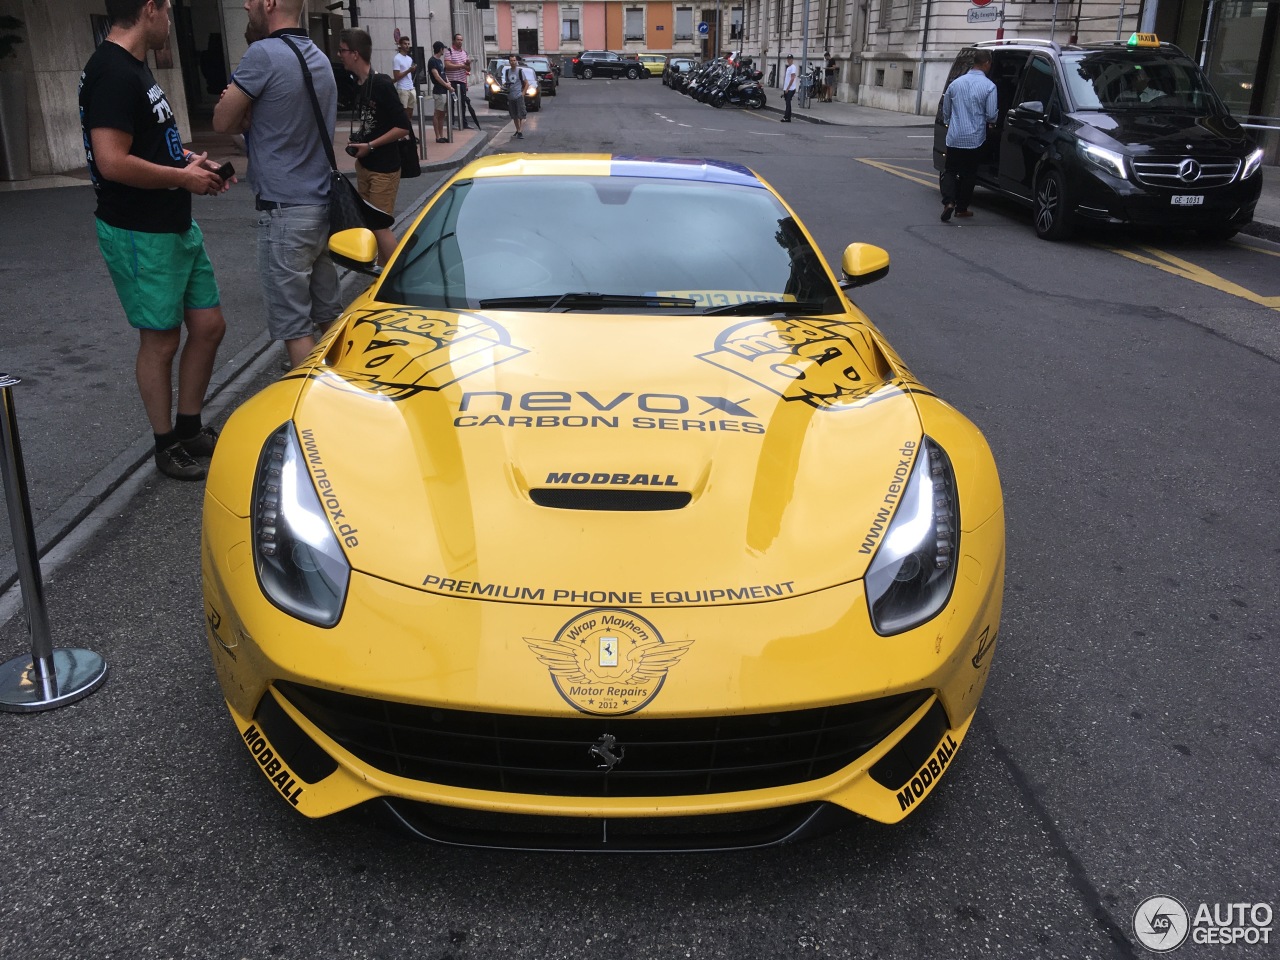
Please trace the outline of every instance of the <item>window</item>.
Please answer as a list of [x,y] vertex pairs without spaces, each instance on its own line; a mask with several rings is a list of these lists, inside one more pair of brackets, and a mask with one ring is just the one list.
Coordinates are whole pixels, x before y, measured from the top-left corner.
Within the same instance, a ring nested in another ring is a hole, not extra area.
[[675,13],[674,40],[692,40],[694,35],[693,18],[693,9],[688,7],[678,7]]
[[743,11],[741,7],[733,7],[730,12],[730,39],[736,40],[740,40],[744,38],[743,25]]
[[914,89],[914,70],[903,70],[902,87],[904,89]]
[[485,41],[497,43],[497,28],[496,11],[491,8],[482,11],[483,31]]
[[892,10],[892,0],[880,0],[878,26],[878,30],[885,31],[890,29]]
[[884,87],[885,71],[883,68],[877,68],[875,71],[874,85],[878,87]]
[[581,41],[579,22],[579,10],[575,7],[563,7],[561,14],[561,41]]
[[644,25],[644,8],[627,8],[625,12],[624,40],[645,40]]

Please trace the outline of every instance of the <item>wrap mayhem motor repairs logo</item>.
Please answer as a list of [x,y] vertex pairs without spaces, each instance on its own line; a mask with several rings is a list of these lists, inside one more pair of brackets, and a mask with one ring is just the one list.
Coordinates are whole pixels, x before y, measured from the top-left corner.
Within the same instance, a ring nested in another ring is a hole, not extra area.
[[388,309],[368,312],[348,322],[341,336],[340,355],[335,366],[345,382],[362,390],[398,401],[408,399],[422,392],[440,390],[474,374],[529,352],[512,344],[507,331],[484,317],[463,313],[443,313],[436,315],[420,311]]
[[873,368],[868,358],[885,351],[873,341],[870,333],[840,322],[808,318],[751,320],[724,330],[716,338],[714,350],[698,357],[751,381],[789,401],[799,401],[819,409],[838,409],[857,405],[897,393],[902,390],[921,387],[916,381],[901,377],[886,382]]
[[1159,895],[1147,898],[1136,909],[1133,918],[1134,934],[1140,944],[1149,951],[1163,953],[1175,950],[1189,939],[1196,944],[1269,944],[1274,911],[1269,903],[1199,903],[1193,915],[1177,898]]
[[596,608],[577,615],[562,626],[551,641],[525,637],[526,644],[550,672],[553,684],[562,697],[578,711],[597,716],[619,716],[638,712],[650,703],[663,686],[668,671],[679,662],[692,644],[692,640],[666,642],[648,620],[632,612],[618,608]]

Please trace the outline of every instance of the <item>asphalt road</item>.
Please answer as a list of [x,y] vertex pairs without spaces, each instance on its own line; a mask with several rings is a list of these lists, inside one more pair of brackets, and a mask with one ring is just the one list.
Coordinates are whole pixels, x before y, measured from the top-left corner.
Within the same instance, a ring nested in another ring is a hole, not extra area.
[[[714,156],[748,164],[775,183],[835,262],[847,241],[872,241],[891,251],[892,273],[856,298],[923,381],[970,416],[989,437],[1001,468],[1008,522],[1008,581],[1000,642],[980,714],[942,788],[898,827],[866,823],[790,848],[708,856],[555,856],[447,850],[407,842],[362,811],[311,823],[291,812],[254,768],[226,715],[203,642],[198,566],[200,488],[143,476],[46,582],[56,644],[95,649],[112,670],[105,687],[78,705],[38,716],[1,716],[0,957],[355,957],[805,957],[1108,958],[1144,956],[1130,924],[1140,902],[1160,893],[1187,903],[1280,903],[1276,866],[1278,567],[1275,425],[1280,419],[1275,322],[1278,247],[1257,241],[1215,247],[1175,236],[1100,235],[1067,245],[1036,241],[1024,213],[981,194],[972,221],[939,224],[925,128],[835,130],[698,105],[653,82],[570,81],[529,122],[523,149]],[[1187,945],[1177,957],[1274,957],[1276,945]],[[25,641],[20,618],[0,627],[0,653],[16,656]]]

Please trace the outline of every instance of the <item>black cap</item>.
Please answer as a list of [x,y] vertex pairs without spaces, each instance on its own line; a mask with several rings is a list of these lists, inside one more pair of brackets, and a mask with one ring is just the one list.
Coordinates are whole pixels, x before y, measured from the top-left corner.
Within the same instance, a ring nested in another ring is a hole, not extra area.
[[793,59],[793,55],[789,54],[787,56],[786,54],[786,59],[790,60]]

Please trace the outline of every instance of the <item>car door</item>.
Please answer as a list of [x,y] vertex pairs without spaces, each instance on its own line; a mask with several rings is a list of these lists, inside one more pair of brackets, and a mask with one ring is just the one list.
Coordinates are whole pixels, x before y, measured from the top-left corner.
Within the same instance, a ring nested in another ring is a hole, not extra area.
[[999,143],[999,183],[1002,189],[1029,200],[1034,188],[1033,179],[1040,160],[1044,155],[1061,119],[1062,100],[1053,63],[1047,56],[1035,54],[1031,58],[1016,92],[1013,105],[1008,110]]

